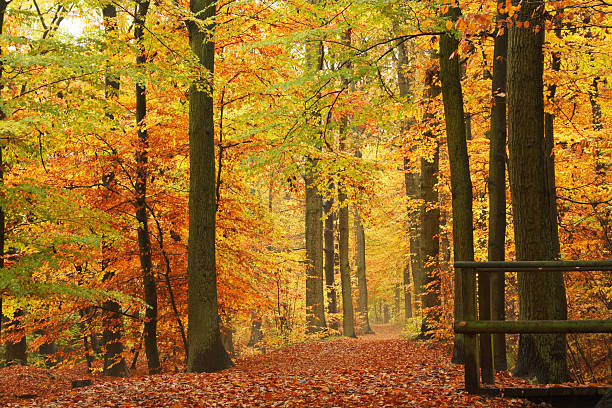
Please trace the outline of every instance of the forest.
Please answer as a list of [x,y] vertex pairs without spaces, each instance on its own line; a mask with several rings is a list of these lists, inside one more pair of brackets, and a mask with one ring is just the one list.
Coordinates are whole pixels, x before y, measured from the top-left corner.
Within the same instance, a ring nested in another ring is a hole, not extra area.
[[[526,399],[467,394],[471,344],[480,349],[483,383],[515,387],[535,385],[571,389],[612,387],[612,51],[612,4],[603,0],[11,0],[0,0],[0,406],[56,406],[177,407],[221,406],[362,407],[528,407]],[[476,302],[481,321],[535,321],[543,326],[583,320],[598,322],[597,333],[493,331],[478,336],[460,332]],[[496,270],[468,278],[454,262],[593,261],[601,268],[529,272]]]

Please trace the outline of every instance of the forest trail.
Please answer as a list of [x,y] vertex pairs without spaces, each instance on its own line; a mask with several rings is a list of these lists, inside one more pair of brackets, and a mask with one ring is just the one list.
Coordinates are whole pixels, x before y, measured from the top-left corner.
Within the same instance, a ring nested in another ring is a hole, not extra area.
[[463,367],[450,363],[450,350],[441,344],[410,341],[400,338],[397,329],[389,326],[373,326],[376,334],[353,339],[344,338],[304,343],[284,348],[237,362],[236,367],[217,373],[191,374],[180,373],[138,377],[116,380],[98,380],[91,386],[25,401],[12,400],[6,407],[167,407],[171,408],[188,407],[492,407],[526,407],[523,400],[484,399],[463,393]]

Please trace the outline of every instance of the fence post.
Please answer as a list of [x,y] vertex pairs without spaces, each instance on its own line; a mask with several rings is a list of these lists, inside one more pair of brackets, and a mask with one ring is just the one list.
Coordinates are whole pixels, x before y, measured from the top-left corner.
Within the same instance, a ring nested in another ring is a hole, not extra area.
[[[465,386],[467,391],[472,394],[478,393],[480,388],[479,362],[478,359],[478,334],[474,333],[465,333],[464,338],[465,366]],[[464,310],[463,317],[464,321],[472,321],[476,320],[476,277],[474,268],[461,268]]]
[[[484,384],[494,384],[495,372],[493,362],[492,337],[489,333],[481,333],[479,346],[480,352],[481,377]],[[479,308],[478,320],[491,320],[491,299],[490,276],[490,272],[480,269],[482,270],[478,270],[478,302]]]

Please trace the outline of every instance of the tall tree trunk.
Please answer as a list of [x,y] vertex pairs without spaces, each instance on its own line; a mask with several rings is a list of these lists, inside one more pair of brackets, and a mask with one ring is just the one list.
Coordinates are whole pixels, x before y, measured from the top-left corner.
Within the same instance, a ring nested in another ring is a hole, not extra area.
[[[460,69],[458,54],[458,40],[451,33],[440,35],[440,75],[444,105],[448,149],[451,175],[452,207],[453,252],[455,261],[474,261],[473,233],[472,186],[470,174],[466,137]],[[462,276],[455,269],[454,312],[457,320],[461,320],[463,314],[462,291]],[[453,362],[462,363],[464,359],[463,348],[463,336],[455,333],[453,357]],[[489,296],[485,291],[489,288],[488,276],[480,273],[479,280],[479,287],[482,295]],[[459,17],[460,11],[459,7],[451,7],[447,15],[454,21]],[[482,342],[481,347],[490,347],[490,335],[481,335]],[[485,314],[483,318],[488,319]]]
[[[337,298],[335,286],[335,246],[334,225],[336,217],[336,211],[332,212],[334,198],[334,193],[330,193],[329,197],[323,204],[323,210],[327,216],[324,223],[324,242],[325,264],[325,283],[328,303],[327,304],[329,327],[338,330],[338,319],[334,316],[337,312]],[[332,183],[329,190],[333,191],[334,187]]]
[[[356,337],[354,325],[354,314],[352,297],[351,276],[349,260],[349,217],[348,206],[345,202],[347,198],[341,184],[338,189],[339,211],[338,223],[339,225],[339,247],[340,269],[342,296],[343,324],[343,335],[349,337]],[[343,150],[343,143],[344,136],[341,136],[340,149]]]
[[[103,324],[102,343],[104,351],[104,357],[103,374],[108,376],[119,377],[127,376],[129,374],[127,365],[123,356],[124,347],[121,340],[123,324],[120,304],[113,300],[107,300],[102,304],[103,312]],[[102,9],[102,13],[104,20],[105,34],[108,36],[114,32],[116,28],[116,20],[117,14],[115,5],[111,4],[106,4]],[[110,101],[117,99],[120,86],[119,79],[117,75],[108,72],[105,77],[105,98]],[[101,268],[105,273],[103,280],[111,279],[115,272],[107,271],[108,263],[106,251],[107,247],[103,242],[102,247],[102,263]],[[112,114],[107,111],[105,115],[108,119],[113,119]]]
[[[359,311],[363,325],[362,329],[365,334],[371,334],[373,332],[370,326],[368,314],[368,298],[366,272],[365,239],[365,232],[357,209],[354,210],[354,221],[356,245],[356,263],[358,286],[358,291],[359,295],[358,299]],[[361,154],[358,150],[357,157],[361,157]]]
[[[326,326],[325,317],[323,282],[323,209],[322,199],[318,192],[315,184],[316,178],[315,169],[317,161],[309,157],[308,162],[309,168],[304,176],[306,191],[305,195],[306,207],[305,233],[306,247],[306,297],[307,331],[312,332],[319,331]],[[323,43],[317,40],[307,47],[306,64],[308,70],[312,72],[322,71],[324,58]],[[320,126],[320,117],[315,114],[315,127]],[[309,0],[310,4],[316,5],[319,0]]]
[[[4,268],[5,240],[5,209],[3,205],[0,205],[0,270]],[[4,0],[0,0],[0,35],[3,35],[4,19],[8,3]],[[3,187],[4,183],[4,169],[3,150],[3,146],[0,144],[0,187]],[[0,336],[2,333],[2,325],[4,317],[3,310],[2,296],[0,296]],[[4,73],[4,68],[2,60],[0,58],[0,84]],[[6,117],[4,110],[0,108],[0,121],[4,120]],[[0,47],[0,57],[3,56],[3,51]],[[0,86],[0,94],[2,90],[1,84]]]
[[[495,38],[492,81],[492,88],[493,104],[491,108],[491,123],[489,161],[489,226],[488,261],[505,261],[506,207],[506,193],[505,172],[506,150],[506,102],[507,52],[508,42],[507,31],[504,26],[503,34],[498,32]],[[491,272],[490,276],[491,298],[491,319],[496,320],[505,320],[505,274],[501,272]],[[503,371],[507,370],[506,347],[505,334],[493,334],[494,369]],[[506,19],[507,13],[497,13],[497,25]],[[505,6],[505,0],[497,0],[498,10]]]
[[[412,295],[416,297],[422,293],[423,273],[420,251],[419,217],[420,211],[420,206],[419,202],[420,196],[420,176],[417,169],[412,165],[409,157],[404,157],[404,180],[406,192],[409,203],[407,210],[408,214],[409,258],[407,264],[404,268],[403,276],[404,294],[404,306],[406,319],[411,318],[413,314],[412,305]],[[410,60],[404,43],[398,43],[398,63],[397,72],[400,97],[409,97],[411,92],[410,85],[410,78],[407,73],[410,68]],[[405,118],[402,122],[402,131],[407,130],[413,120]],[[416,146],[410,150],[415,151]]]
[[[521,23],[521,27],[514,26],[509,32],[508,45],[508,85],[509,153],[510,183],[514,221],[516,255],[518,260],[552,260],[556,254],[555,244],[558,240],[556,222],[552,218],[550,191],[555,181],[550,179],[549,161],[546,155],[543,90],[543,61],[542,46],[544,39],[544,2],[539,0],[523,4],[517,15],[517,21]],[[521,376],[536,377],[539,383],[562,383],[568,378],[565,335],[521,335],[519,341],[519,353],[515,374]],[[519,318],[523,320],[547,320],[557,318],[561,313],[563,299],[558,298],[563,282],[557,273],[534,274],[525,272],[518,274]],[[530,25],[524,27],[526,20]]]
[[222,344],[220,334],[220,320],[218,310],[215,247],[215,224],[216,210],[214,120],[213,101],[214,51],[213,37],[215,30],[216,1],[208,0],[191,0],[190,9],[196,19],[200,20],[197,25],[194,21],[188,22],[190,48],[204,69],[195,83],[191,84],[189,91],[189,146],[190,168],[189,221],[188,263],[188,342],[189,346],[187,368],[187,372],[208,372],[217,371],[232,366],[232,362]]
[[[151,243],[148,225],[148,212],[146,200],[146,194],[147,180],[149,176],[147,165],[148,159],[148,133],[146,119],[147,109],[146,86],[143,82],[136,84],[136,118],[138,138],[138,143],[136,157],[136,173],[135,194],[136,218],[138,222],[137,232],[140,263],[143,277],[144,299],[147,305],[146,309],[143,335],[149,373],[153,374],[160,371],[160,364],[157,343],[157,321],[158,317],[157,294],[157,289],[152,267]],[[144,44],[144,28],[150,2],[146,0],[138,2],[134,20],[134,30],[138,53],[136,60],[137,67],[143,68],[147,62]]]
[[305,177],[306,189],[306,221],[305,228],[306,250],[306,296],[307,328],[308,332],[315,332],[319,331],[326,326],[324,310],[323,271],[323,247],[322,232],[323,226],[322,221],[323,209],[321,197],[318,192],[315,183],[314,169],[309,169]]
[[[440,281],[437,275],[439,260],[439,248],[440,214],[437,186],[439,165],[439,142],[437,136],[431,129],[435,127],[429,122],[430,129],[423,134],[423,144],[434,147],[434,151],[430,158],[421,157],[421,184],[420,195],[423,201],[420,211],[420,220],[421,228],[420,245],[421,261],[423,265],[423,279],[421,284],[424,291],[422,298],[423,317],[419,336],[423,338],[431,337],[428,332],[432,327],[435,321],[439,320],[437,316],[432,309],[440,306]],[[435,81],[439,73],[436,67],[432,66],[427,72],[425,81],[427,86],[424,97],[426,112],[423,119],[426,123],[435,119],[431,111],[431,106],[435,97],[441,92]]]
[[[338,217],[339,235],[339,251],[343,314],[343,335],[349,337],[356,337],[354,321],[354,313],[352,295],[351,274],[349,260],[349,215],[348,204],[345,202],[347,198],[344,185],[344,180],[341,178],[338,188],[339,213]],[[346,135],[348,131],[349,119],[348,115],[343,115],[341,121],[339,147],[340,152],[345,152]],[[344,39],[344,43],[350,47],[351,41],[351,27],[345,31]],[[344,86],[348,88],[350,82],[344,77],[343,82]],[[351,68],[350,61],[346,66],[347,70]]]

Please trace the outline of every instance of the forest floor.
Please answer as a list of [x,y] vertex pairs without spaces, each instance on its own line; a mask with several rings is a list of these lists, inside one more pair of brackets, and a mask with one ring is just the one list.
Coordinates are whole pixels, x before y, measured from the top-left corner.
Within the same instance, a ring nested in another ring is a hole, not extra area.
[[[463,391],[463,366],[450,364],[450,347],[440,344],[405,340],[399,337],[396,329],[391,326],[372,326],[376,334],[362,336],[358,339],[341,338],[334,340],[303,343],[238,361],[233,368],[216,373],[191,374],[179,373],[112,379],[93,377],[93,385],[84,388],[70,389],[70,380],[77,378],[88,378],[81,374],[25,367],[8,367],[0,370],[0,406],[11,407],[202,407],[438,407],[478,407],[507,408],[532,406],[527,401],[516,399],[488,398],[470,395]],[[514,386],[525,384],[501,372],[496,381],[497,385]]]

